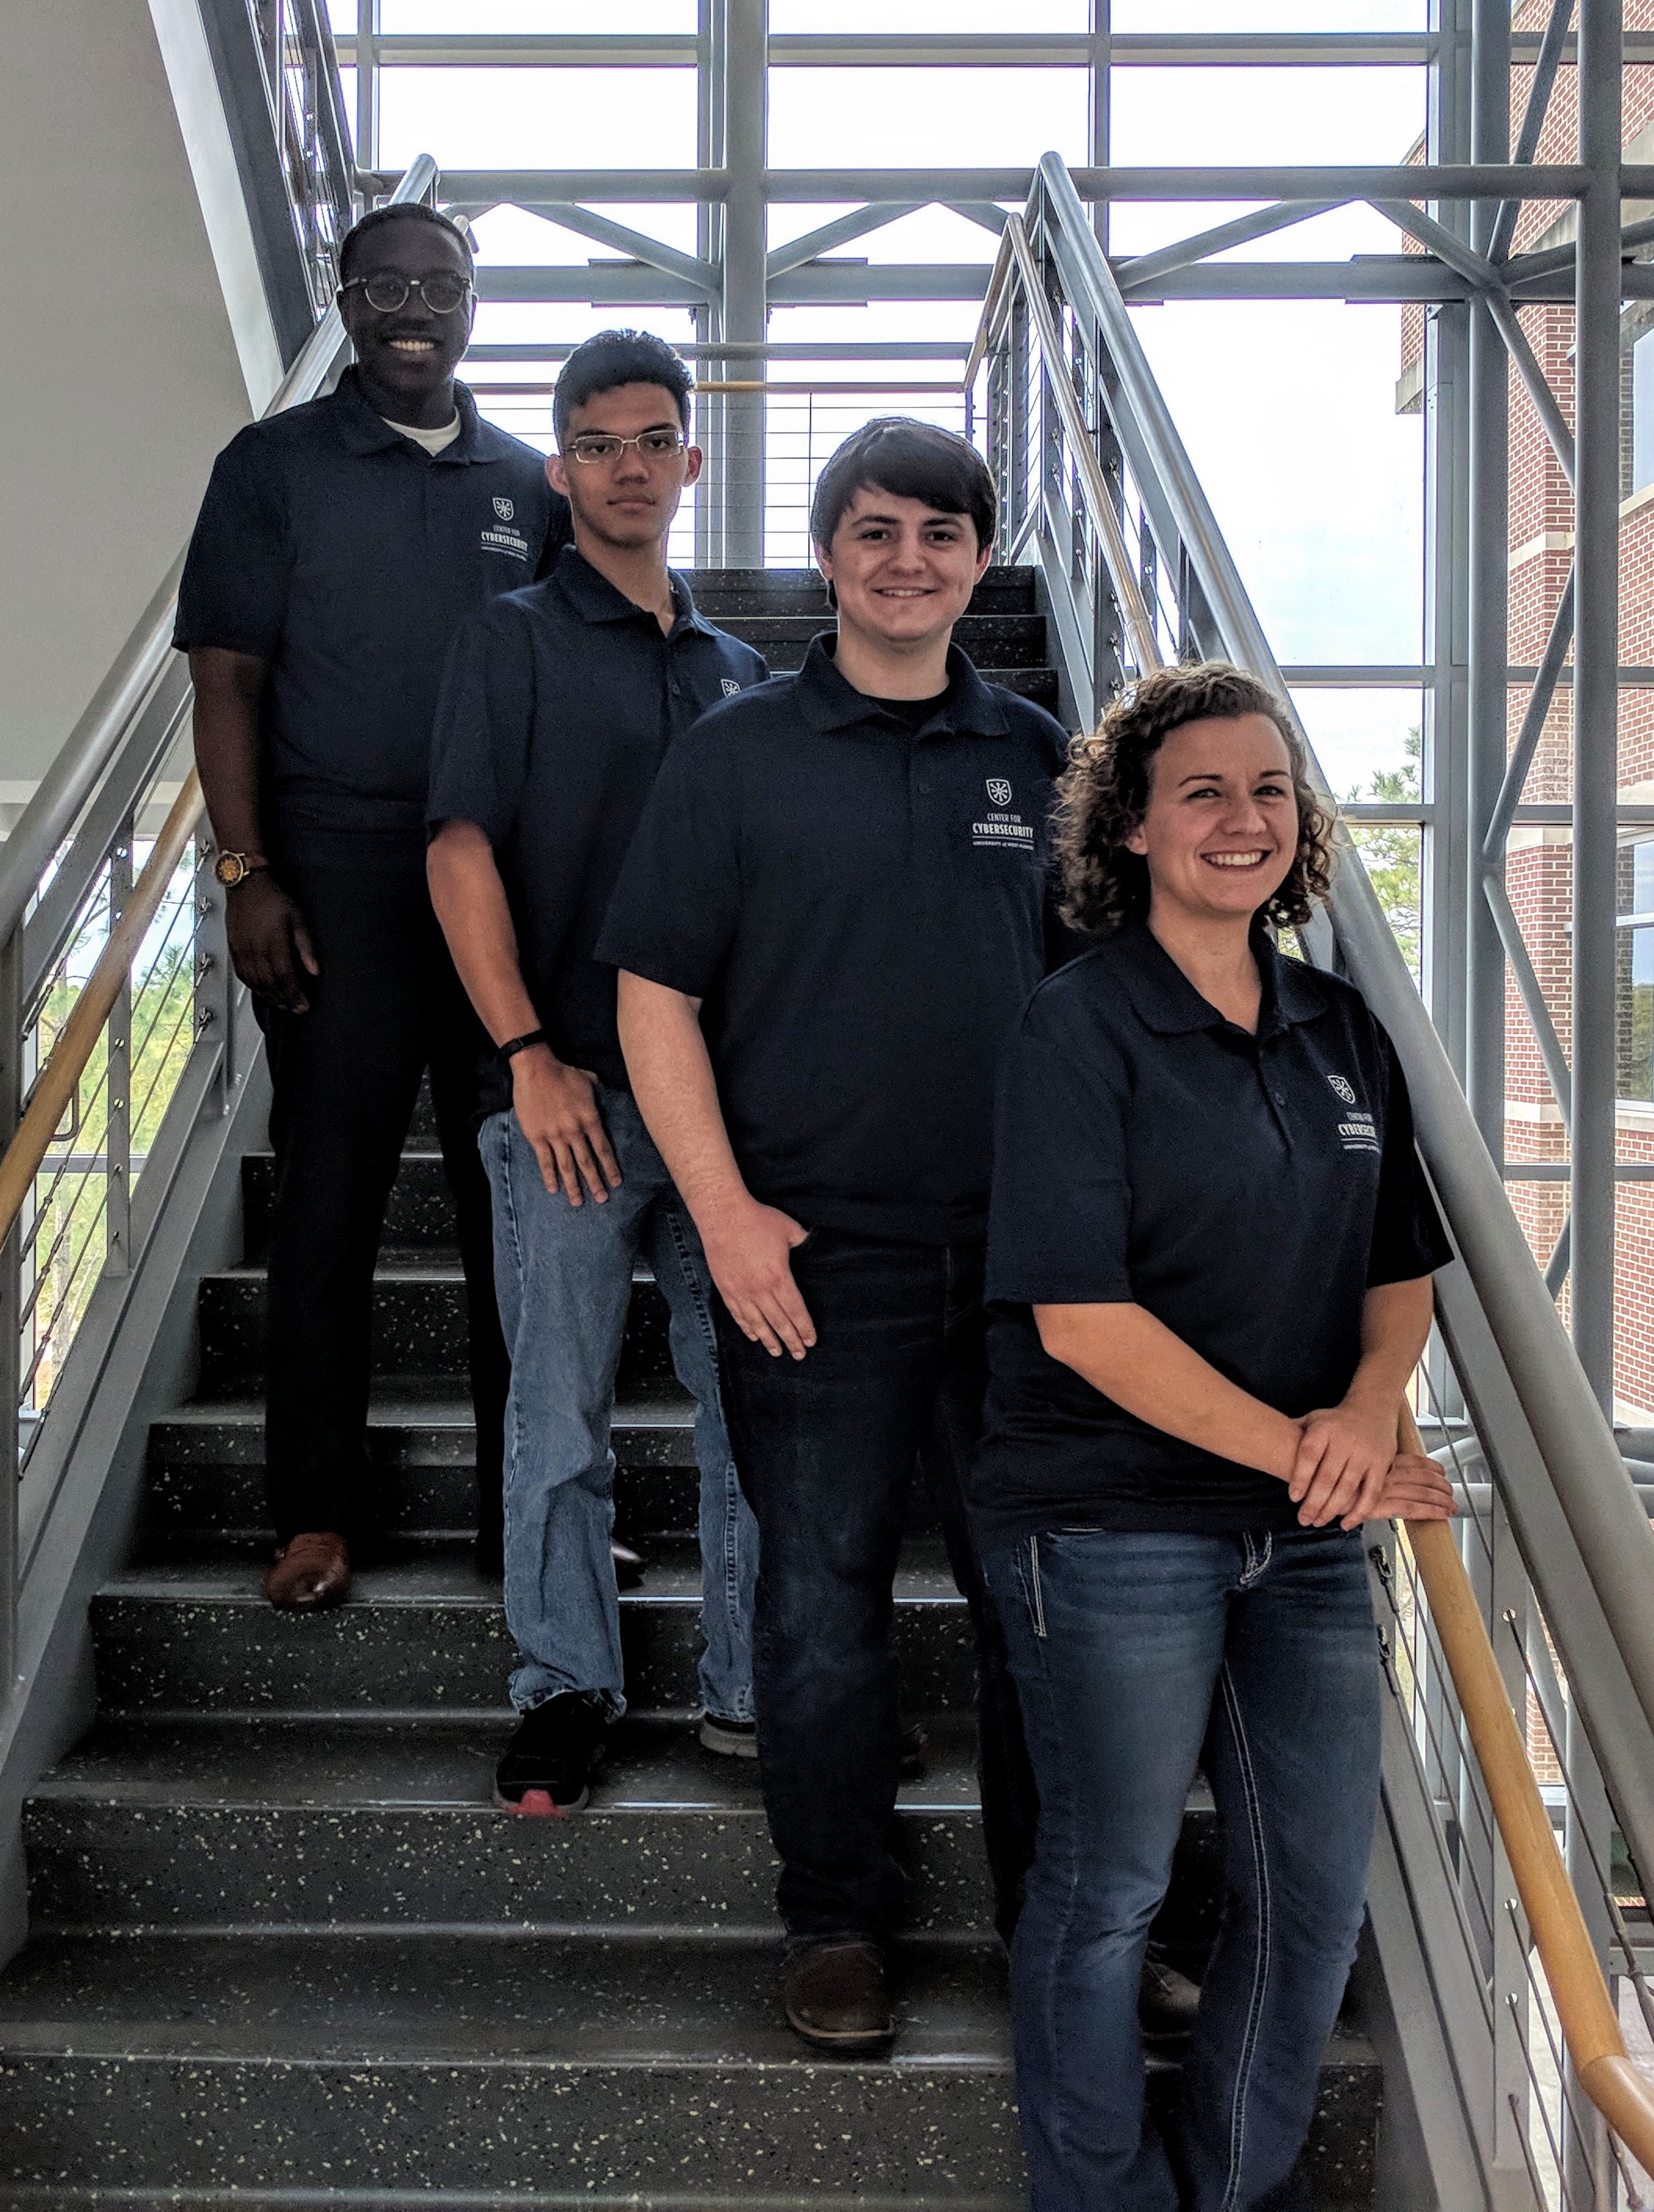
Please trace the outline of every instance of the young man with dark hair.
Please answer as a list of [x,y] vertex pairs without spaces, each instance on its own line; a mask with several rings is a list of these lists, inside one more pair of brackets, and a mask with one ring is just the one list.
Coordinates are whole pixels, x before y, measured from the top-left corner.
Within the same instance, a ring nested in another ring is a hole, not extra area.
[[493,1298],[488,1194],[470,1123],[479,1036],[433,916],[424,877],[424,805],[432,721],[447,642],[471,610],[532,580],[544,549],[567,535],[566,503],[547,488],[540,455],[483,422],[454,372],[468,343],[474,303],[472,256],[464,232],[436,210],[410,204],[368,214],[343,243],[339,305],[356,357],[331,395],[248,428],[219,456],[188,552],[174,642],[191,654],[197,760],[216,839],[232,962],[251,989],[269,1050],[277,1178],[269,1265],[266,1468],[278,1550],[265,1586],[274,1604],[310,1610],[341,1602],[350,1589],[351,1546],[374,1531],[366,1442],[372,1278],[380,1229],[422,1074],[428,1068],[467,1281],[477,1459],[479,1563],[496,1558],[506,1358]]
[[626,1698],[611,1556],[613,1391],[636,1259],[646,1255],[670,1310],[673,1365],[695,1399],[702,1577],[702,1742],[720,1752],[754,1756],[750,1640],[757,1531],[739,1489],[721,1410],[710,1283],[697,1236],[631,1097],[616,1027],[616,976],[594,957],[597,935],[623,857],[668,746],[713,702],[762,684],[767,669],[757,653],[707,624],[665,558],[668,528],[702,456],[687,440],[691,379],[682,360],[660,338],[610,331],[575,350],[557,381],[550,480],[569,500],[575,537],[546,580],[475,615],[457,640],[443,689],[429,799],[429,881],[458,969],[496,1050],[482,1103],[481,1149],[494,1192],[497,1285],[513,1359],[506,1469],[506,1607],[520,1658],[510,1689],[521,1720],[496,1778],[499,1800],[532,1810],[575,1811]]
[[982,681],[951,636],[992,556],[995,498],[985,465],[966,441],[933,426],[889,418],[855,434],[823,471],[811,518],[816,558],[836,599],[837,635],[816,638],[800,672],[713,710],[672,751],[646,807],[598,949],[620,968],[620,1030],[638,1105],[698,1226],[721,1302],[719,1341],[735,1457],[762,1534],[754,1653],[761,1778],[781,1871],[787,2017],[810,2043],[847,2053],[879,2048],[892,2032],[882,1958],[905,1887],[889,1838],[901,1752],[891,1595],[911,1475],[923,1467],[976,1634],[982,1812],[1001,1930],[1013,1924],[1034,1814],[1013,1686],[965,1524],[960,1474],[979,1431],[985,1370],[981,1284],[996,1050],[1049,964],[1048,811],[1067,739],[1043,709]]

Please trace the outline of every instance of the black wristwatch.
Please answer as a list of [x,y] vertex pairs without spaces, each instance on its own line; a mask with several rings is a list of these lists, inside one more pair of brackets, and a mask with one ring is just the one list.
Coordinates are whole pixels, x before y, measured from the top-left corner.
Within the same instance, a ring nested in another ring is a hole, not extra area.
[[506,1041],[496,1048],[500,1059],[508,1062],[520,1052],[535,1046],[548,1043],[547,1034],[542,1027]]

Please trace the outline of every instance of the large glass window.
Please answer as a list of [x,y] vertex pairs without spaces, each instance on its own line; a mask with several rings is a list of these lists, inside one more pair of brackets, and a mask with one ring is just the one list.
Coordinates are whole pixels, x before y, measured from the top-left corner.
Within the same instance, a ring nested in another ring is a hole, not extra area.
[[1619,1096],[1628,1100],[1654,1101],[1654,839],[1644,839],[1621,847],[1619,860],[1619,902],[1621,915],[1617,969],[1616,1047]]

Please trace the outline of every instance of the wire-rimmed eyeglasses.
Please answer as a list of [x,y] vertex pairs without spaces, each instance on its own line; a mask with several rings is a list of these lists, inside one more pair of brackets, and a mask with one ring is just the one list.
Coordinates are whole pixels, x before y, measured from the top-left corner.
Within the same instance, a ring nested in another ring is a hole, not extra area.
[[685,440],[676,428],[652,428],[625,439],[611,434],[583,433],[575,435],[562,450],[583,465],[616,463],[627,447],[636,447],[642,459],[659,461],[684,450]]
[[394,313],[404,305],[411,291],[418,293],[424,305],[435,314],[448,315],[459,312],[474,289],[468,278],[442,270],[422,279],[388,270],[348,281],[339,286],[339,295],[360,286],[369,306],[380,313]]

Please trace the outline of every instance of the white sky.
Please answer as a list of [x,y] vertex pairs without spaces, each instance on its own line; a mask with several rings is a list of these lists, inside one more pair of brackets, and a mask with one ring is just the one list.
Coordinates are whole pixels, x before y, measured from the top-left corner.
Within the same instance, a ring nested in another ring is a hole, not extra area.
[[[1147,306],[1135,315],[1145,346],[1277,653],[1283,661],[1414,661],[1421,653],[1422,445],[1420,417],[1394,413],[1401,344],[1399,309],[1326,303],[1224,303]],[[380,161],[393,167],[427,149],[445,167],[694,167],[694,73],[677,70],[404,70],[384,74]],[[770,77],[771,167],[1025,164],[1053,147],[1073,161],[1085,158],[1086,81],[1077,70],[774,70]],[[1422,70],[1116,70],[1111,155],[1116,163],[1389,161],[1403,156],[1424,123]],[[1422,28],[1424,0],[1115,0],[1116,30]],[[916,411],[961,424],[959,401],[891,397],[838,402],[772,401],[771,544],[794,559],[809,471],[865,412]],[[1399,761],[1420,706],[1416,694],[1303,694],[1299,702],[1330,779],[1341,790]],[[771,0],[771,30],[976,31],[1006,27],[1006,0]],[[775,311],[771,339],[970,337],[977,309],[965,302]],[[590,0],[382,0],[385,32],[571,30],[593,24]],[[684,311],[490,305],[478,313],[479,340],[567,343],[617,320],[643,324],[682,343],[692,335]],[[837,251],[875,262],[980,262],[992,258],[988,233],[934,208]],[[1276,260],[1396,251],[1397,234],[1371,211],[1347,210],[1237,250],[1226,258]],[[498,210],[477,224],[483,263],[584,264],[609,252],[518,210]],[[1113,211],[1110,251],[1142,252],[1241,212],[1236,206],[1121,204]],[[694,0],[605,0],[605,32],[692,30]],[[691,209],[605,207],[602,212],[686,251],[695,245]],[[1086,0],[1017,0],[1017,29],[1083,28]],[[537,445],[548,442],[548,404],[539,398],[486,408]],[[837,207],[783,205],[772,211],[772,245],[829,220]],[[944,382],[949,363],[818,372]],[[478,366],[478,381],[544,380],[545,372]],[[354,5],[332,0],[335,23],[350,28]],[[789,362],[771,372],[782,379],[812,374]]]

